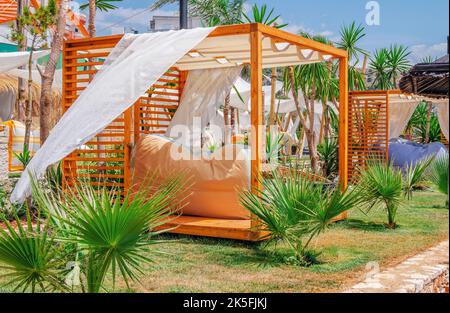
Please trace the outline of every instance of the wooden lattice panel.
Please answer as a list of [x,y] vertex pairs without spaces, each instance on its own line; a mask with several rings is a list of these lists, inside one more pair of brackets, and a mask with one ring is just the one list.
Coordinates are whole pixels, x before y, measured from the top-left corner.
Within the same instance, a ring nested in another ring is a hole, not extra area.
[[[72,185],[81,180],[89,180],[93,186],[119,187],[126,191],[131,184],[130,161],[130,148],[134,138],[135,142],[142,134],[164,134],[179,105],[181,88],[184,86],[186,73],[171,69],[160,78],[157,83],[150,87],[145,96],[141,97],[133,106],[125,112],[93,139],[69,155],[63,162],[63,172],[65,184]],[[120,36],[105,37],[88,39],[72,40],[65,43],[63,53],[63,112],[69,108],[88,85],[100,68],[111,51],[121,38]]]
[[181,95],[181,91],[185,82],[185,73],[177,71],[176,69],[171,69],[154,84],[148,91],[146,96],[140,98],[134,105],[134,140],[136,143],[141,135],[152,134],[165,134],[168,127],[179,105]]
[[349,94],[348,141],[349,145],[348,166],[348,173],[349,181],[354,182],[358,179],[359,174],[366,166],[368,160],[386,160],[388,152],[388,102],[389,104],[388,92],[382,91],[367,91],[365,92],[352,92]]

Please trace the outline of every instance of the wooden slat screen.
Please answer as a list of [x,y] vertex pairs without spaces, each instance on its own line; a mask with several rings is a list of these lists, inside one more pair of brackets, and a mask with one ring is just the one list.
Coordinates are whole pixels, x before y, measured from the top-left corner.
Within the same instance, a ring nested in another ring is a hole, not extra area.
[[134,141],[137,142],[141,135],[152,134],[165,134],[170,122],[176,111],[180,102],[181,92],[185,83],[185,72],[180,72],[175,69],[171,69],[163,76],[147,91],[147,95],[140,98],[134,105]]
[[[137,102],[94,138],[64,159],[62,165],[64,186],[73,185],[80,180],[87,180],[94,186],[118,187],[126,191],[131,186],[130,159],[130,151],[133,140],[137,140],[141,134],[164,133],[179,104],[180,94],[180,89],[184,84],[184,74],[171,68],[155,85],[150,87],[146,95],[140,98]],[[88,85],[102,65],[112,49],[120,41],[121,36],[106,37],[65,41],[63,52],[63,112],[67,110]]]
[[350,182],[356,182],[358,178],[360,171],[364,169],[369,159],[376,160],[387,160],[388,152],[388,116],[389,92],[377,91],[366,91],[364,92],[350,92],[349,97],[349,119],[348,117],[349,137],[348,176]]

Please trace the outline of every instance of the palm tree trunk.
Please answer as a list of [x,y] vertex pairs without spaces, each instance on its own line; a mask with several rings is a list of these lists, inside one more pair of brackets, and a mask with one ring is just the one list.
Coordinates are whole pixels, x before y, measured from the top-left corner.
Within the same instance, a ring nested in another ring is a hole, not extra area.
[[429,102],[428,100],[427,105],[428,103],[428,108],[426,124],[425,142],[423,143],[429,143],[430,139],[429,133],[430,131],[431,113],[432,113],[433,106],[432,102]]
[[40,140],[42,145],[49,135],[51,126],[50,123],[51,110],[57,111],[57,108],[53,107],[52,98],[52,87],[57,63],[61,54],[66,23],[66,10],[64,10],[64,5],[65,1],[60,1],[58,9],[58,13],[56,25],[56,30],[54,33],[49,59],[44,71],[41,75],[42,81],[40,105]]
[[[308,101],[309,103],[309,114],[306,114],[306,120],[302,113],[300,108],[300,104],[298,98],[298,92],[295,87],[294,70],[292,66],[289,69],[289,77],[291,84],[291,89],[294,100],[299,118],[308,142],[308,146],[310,157],[311,164],[311,168],[313,172],[317,172],[318,168],[318,162],[319,158],[315,142],[314,121],[314,107],[315,91],[315,87],[313,87],[310,99],[305,96],[305,103],[308,108]],[[309,127],[306,121],[309,119]]]
[[89,13],[88,28],[90,37],[95,37],[96,35],[95,21],[96,13],[96,0],[89,0]]

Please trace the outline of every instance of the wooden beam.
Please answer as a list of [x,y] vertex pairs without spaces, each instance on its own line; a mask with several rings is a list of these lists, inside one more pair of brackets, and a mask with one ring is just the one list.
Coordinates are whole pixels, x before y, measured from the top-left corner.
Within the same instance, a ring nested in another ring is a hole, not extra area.
[[280,42],[284,41],[295,45],[321,52],[321,53],[325,54],[329,54],[335,57],[344,58],[348,57],[347,51],[333,47],[334,46],[324,44],[304,37],[281,30],[276,28],[261,24],[259,24],[259,28],[263,35],[271,38],[276,40]]
[[340,94],[339,111],[339,172],[340,182],[342,183],[342,187],[346,188],[348,184],[348,61],[347,57],[343,57],[339,59],[339,90]]

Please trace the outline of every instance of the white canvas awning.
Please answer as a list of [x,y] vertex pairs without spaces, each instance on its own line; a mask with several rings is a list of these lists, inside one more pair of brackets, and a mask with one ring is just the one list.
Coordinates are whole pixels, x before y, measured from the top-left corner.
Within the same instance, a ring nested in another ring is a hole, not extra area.
[[[4,73],[17,68],[27,65],[30,53],[31,52],[5,52],[7,53],[0,52],[0,74]],[[42,51],[33,51],[33,61],[39,58],[49,54],[50,52],[51,51],[47,50]]]
[[11,196],[11,202],[23,202],[31,193],[29,174],[41,177],[49,165],[56,163],[99,133],[108,125],[134,103],[171,67],[189,51],[207,37],[214,28],[198,28],[196,29],[164,32],[136,35],[126,34],[113,50],[100,70],[89,85],[73,104],[56,125],[42,147],[37,152],[23,173]]

